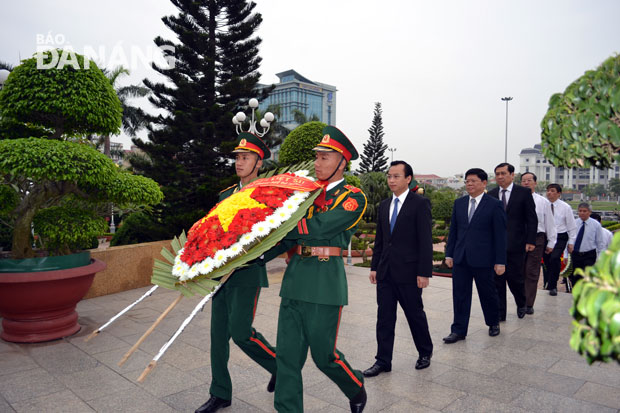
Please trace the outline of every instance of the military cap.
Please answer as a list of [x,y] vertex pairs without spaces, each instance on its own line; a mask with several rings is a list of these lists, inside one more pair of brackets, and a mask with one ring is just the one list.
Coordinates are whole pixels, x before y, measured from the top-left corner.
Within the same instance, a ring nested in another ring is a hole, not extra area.
[[335,127],[331,126],[327,126],[322,130],[323,136],[321,142],[312,150],[319,151],[333,151],[341,153],[347,161],[358,159],[358,153],[354,146],[344,133]]
[[271,152],[267,146],[260,138],[253,134],[248,132],[241,132],[239,135],[239,140],[236,147],[232,152],[235,153],[247,152],[251,152],[255,153],[259,155],[260,159],[265,159],[271,157]]

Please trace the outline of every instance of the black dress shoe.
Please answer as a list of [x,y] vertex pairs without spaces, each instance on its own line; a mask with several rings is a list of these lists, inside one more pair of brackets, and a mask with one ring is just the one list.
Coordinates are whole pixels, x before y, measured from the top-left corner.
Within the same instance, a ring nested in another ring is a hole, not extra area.
[[526,312],[526,308],[518,308],[517,311],[518,318],[521,319],[525,317]]
[[274,392],[276,383],[276,375],[274,374],[272,375],[267,387],[267,391],[271,393]]
[[367,401],[367,396],[364,385],[363,385],[360,391],[354,398],[350,400],[350,408],[352,413],[359,413],[363,412],[365,406]]
[[443,338],[443,341],[447,344],[451,344],[461,340],[465,340],[465,336],[454,333],[450,333],[448,336]]
[[549,292],[549,295],[553,296],[557,296],[557,289],[553,288],[555,289],[551,289]]
[[494,325],[496,326],[490,326],[489,329],[489,336],[496,336],[500,334],[500,329],[499,325]]
[[429,356],[420,356],[417,361],[415,367],[415,369],[419,370],[422,369],[429,367],[431,363],[431,359],[432,355],[427,355]]
[[374,377],[378,375],[383,372],[390,372],[391,370],[391,366],[390,368],[382,366],[376,363],[368,369],[364,371],[363,372],[362,374],[366,377]]
[[231,401],[219,398],[215,396],[211,396],[209,400],[197,409],[196,408],[195,413],[211,413],[215,412],[221,408],[228,407],[231,405]]
[[534,308],[529,306],[526,309],[526,314],[530,315],[534,314]]

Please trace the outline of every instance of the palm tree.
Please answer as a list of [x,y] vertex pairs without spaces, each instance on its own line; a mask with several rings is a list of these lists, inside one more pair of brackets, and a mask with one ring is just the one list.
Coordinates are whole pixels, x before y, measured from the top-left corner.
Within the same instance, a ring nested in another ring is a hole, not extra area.
[[[141,108],[132,106],[128,103],[128,99],[144,97],[150,94],[150,89],[137,85],[130,85],[121,87],[117,87],[117,81],[121,76],[130,74],[129,70],[121,66],[119,66],[111,70],[103,69],[104,73],[114,88],[121,103],[123,112],[122,117],[122,128],[125,133],[131,137],[135,137],[138,131],[147,126],[146,115]],[[104,146],[104,154],[110,157],[110,137],[106,136],[102,138]]]

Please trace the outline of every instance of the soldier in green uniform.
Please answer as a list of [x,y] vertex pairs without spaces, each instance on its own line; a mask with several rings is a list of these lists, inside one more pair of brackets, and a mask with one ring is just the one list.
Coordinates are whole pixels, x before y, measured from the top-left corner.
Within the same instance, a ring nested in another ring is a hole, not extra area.
[[[231,405],[232,393],[232,385],[228,367],[230,338],[252,359],[272,374],[267,390],[273,393],[275,385],[276,365],[275,348],[258,332],[252,327],[253,319],[261,288],[268,287],[268,280],[264,262],[259,259],[250,266],[237,270],[222,287],[212,300],[211,325],[211,364],[212,380],[210,388],[210,399],[195,411],[198,413],[209,413]],[[270,151],[261,139],[251,133],[243,132],[239,135],[239,141],[233,153],[236,153],[235,162],[236,173],[241,182],[220,192],[219,201],[223,200],[256,179],[264,158],[271,155]]]
[[323,131],[323,138],[316,148],[315,170],[316,176],[325,187],[324,198],[320,196],[294,230],[290,232],[280,244],[265,255],[268,259],[284,251],[294,252],[288,264],[282,283],[277,339],[277,378],[275,388],[274,407],[280,412],[303,412],[303,386],[301,373],[309,349],[316,366],[334,382],[349,399],[352,412],[362,412],[366,403],[366,393],[361,372],[352,368],[343,355],[336,347],[337,337],[343,306],[348,303],[347,283],[342,254],[366,208],[366,197],[360,189],[345,184],[343,174],[348,161],[357,159],[358,153],[347,137],[335,127],[327,126]]

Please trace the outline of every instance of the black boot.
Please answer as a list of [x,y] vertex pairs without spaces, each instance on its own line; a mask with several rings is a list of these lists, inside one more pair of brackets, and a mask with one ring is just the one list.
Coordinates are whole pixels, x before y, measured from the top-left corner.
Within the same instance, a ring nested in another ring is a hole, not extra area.
[[354,398],[350,400],[350,404],[351,412],[354,413],[362,413],[366,404],[367,400],[367,395],[364,387],[363,385],[360,391]]
[[215,412],[221,408],[227,407],[231,405],[231,401],[219,398],[215,396],[211,396],[209,400],[197,409],[196,408],[195,413],[211,413]]

